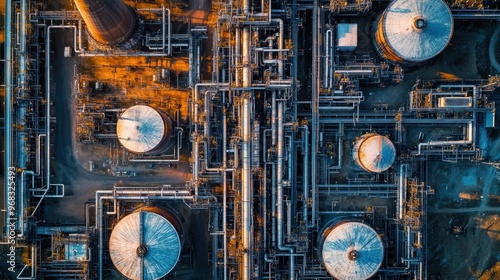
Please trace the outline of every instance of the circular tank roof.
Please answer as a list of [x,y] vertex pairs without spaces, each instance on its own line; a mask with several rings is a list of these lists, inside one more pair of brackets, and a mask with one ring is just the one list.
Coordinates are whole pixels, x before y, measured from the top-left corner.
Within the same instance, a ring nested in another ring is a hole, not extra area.
[[181,250],[181,244],[179,236],[173,225],[165,218],[158,214],[146,211],[139,211],[131,214],[120,220],[111,233],[109,244],[109,248],[111,259],[117,269],[126,277],[132,279],[157,279],[163,277],[173,269],[179,258]]
[[164,121],[162,117],[158,111],[151,107],[142,105],[137,105],[132,107],[131,107],[121,114],[118,120],[116,129],[119,142],[129,151],[137,153],[145,153],[152,150],[161,143],[166,129]]
[[382,263],[384,252],[382,240],[374,229],[360,222],[348,222],[339,225],[332,229],[324,241],[322,251],[322,258],[325,266],[330,275],[338,279],[362,280],[367,279],[374,275],[377,271]]
[[354,157],[359,165],[366,170],[370,172],[382,172],[388,169],[393,163],[395,159],[396,152],[393,143],[386,137],[376,134],[369,134],[362,137],[358,142],[354,151]]
[[453,30],[453,20],[450,9],[442,0],[397,0],[388,5],[383,18],[383,29],[386,42],[395,53],[403,59],[410,62],[419,62],[427,60],[439,54],[447,45],[451,38]]

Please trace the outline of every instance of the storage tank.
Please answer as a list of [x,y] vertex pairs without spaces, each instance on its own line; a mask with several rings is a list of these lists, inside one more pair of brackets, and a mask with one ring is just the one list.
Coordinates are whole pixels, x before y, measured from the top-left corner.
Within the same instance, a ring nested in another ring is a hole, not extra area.
[[152,155],[159,154],[166,151],[172,144],[173,127],[172,120],[168,114],[162,110],[143,105],[136,105],[126,110],[119,116],[116,127],[116,131],[118,139],[122,146],[131,152],[141,154]]
[[353,150],[353,157],[357,164],[366,171],[379,173],[384,171],[391,167],[395,159],[396,152],[393,144],[387,137],[374,133],[370,133],[362,136],[355,142]]
[[167,275],[175,266],[178,262],[182,247],[182,226],[178,219],[171,213],[161,208],[153,207],[146,207],[127,215],[116,224],[112,231],[109,242],[109,250],[111,259],[117,270],[127,278],[135,280],[141,280],[158,279]]
[[119,44],[128,39],[134,31],[136,22],[136,16],[134,11],[121,0],[75,0],[75,4],[83,19],[87,27],[89,33],[93,39],[102,44],[111,46]]
[[379,20],[377,30],[375,35],[377,48],[380,54],[385,58],[394,62],[404,64],[415,64],[425,61],[434,57],[444,50],[451,38],[453,30],[453,20],[451,12],[447,4],[440,0],[396,0],[389,4]]
[[345,221],[336,223],[326,228],[321,235],[320,246],[321,258],[326,269],[330,275],[336,279],[342,280],[346,279],[353,280],[361,280],[370,278],[377,272],[382,263],[384,254],[384,247],[381,238],[374,229],[367,225],[360,222]]

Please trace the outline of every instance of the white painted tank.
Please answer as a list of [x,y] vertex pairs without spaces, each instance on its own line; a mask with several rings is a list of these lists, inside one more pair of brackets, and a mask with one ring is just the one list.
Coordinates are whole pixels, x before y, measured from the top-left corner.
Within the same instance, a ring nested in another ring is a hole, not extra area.
[[176,265],[180,256],[182,245],[182,235],[179,234],[180,223],[165,211],[158,208],[152,208],[138,211],[128,215],[119,221],[113,229],[110,237],[109,246],[110,257],[117,270],[127,278],[135,280],[149,280],[162,278],[168,274]]
[[381,173],[391,167],[395,159],[396,151],[394,145],[387,137],[374,133],[370,133],[364,135],[355,142],[353,150],[353,158],[359,166],[369,172]]
[[173,132],[172,121],[168,114],[162,110],[143,105],[136,105],[128,109],[120,115],[117,122],[116,131],[119,142],[129,151],[134,153],[151,155],[158,154],[169,148],[172,143],[172,138]]
[[384,249],[382,241],[380,237],[374,229],[367,225],[359,222],[340,222],[327,228],[323,231],[320,251],[322,260],[326,269],[330,275],[336,279],[343,280],[363,280],[372,277],[378,270],[383,261]]
[[389,4],[380,19],[375,36],[379,53],[385,58],[398,63],[407,64],[414,64],[425,61],[434,57],[444,50],[451,38],[453,31],[453,18],[448,5],[441,0],[395,0]]

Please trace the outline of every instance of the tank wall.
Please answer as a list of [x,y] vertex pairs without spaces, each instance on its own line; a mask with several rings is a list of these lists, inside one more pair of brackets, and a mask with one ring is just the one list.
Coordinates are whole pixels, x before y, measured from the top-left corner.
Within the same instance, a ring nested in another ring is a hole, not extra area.
[[375,42],[377,46],[377,50],[382,57],[393,62],[398,63],[405,63],[405,62],[400,56],[396,54],[388,44],[386,41],[384,34],[383,22],[385,18],[385,11],[384,14],[380,19],[378,23],[377,28],[375,35]]
[[148,155],[154,155],[162,153],[169,149],[172,146],[173,142],[173,130],[174,130],[172,118],[164,111],[160,109],[155,109],[161,116],[163,120],[165,128],[165,132],[160,143],[154,148],[145,154]]
[[75,0],[76,6],[83,18],[89,32],[93,39],[102,44],[109,45],[115,45],[124,42],[133,32],[135,28],[135,24],[136,20],[134,11],[121,0]]

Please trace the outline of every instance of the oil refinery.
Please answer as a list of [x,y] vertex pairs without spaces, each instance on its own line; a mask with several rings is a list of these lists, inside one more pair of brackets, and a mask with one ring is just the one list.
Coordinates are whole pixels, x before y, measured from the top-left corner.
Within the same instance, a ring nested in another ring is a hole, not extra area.
[[0,31],[3,68],[1,127],[2,135],[2,244],[0,252],[0,279],[199,279],[232,280],[265,279],[315,280],[324,279],[353,280],[500,279],[500,131],[495,109],[500,100],[500,4],[493,0],[185,0],[5,0],[1,7],[4,24]]

